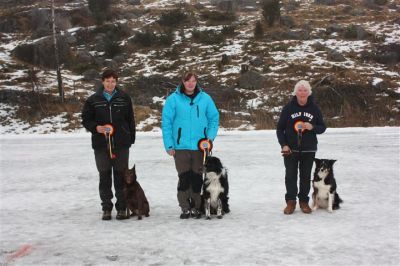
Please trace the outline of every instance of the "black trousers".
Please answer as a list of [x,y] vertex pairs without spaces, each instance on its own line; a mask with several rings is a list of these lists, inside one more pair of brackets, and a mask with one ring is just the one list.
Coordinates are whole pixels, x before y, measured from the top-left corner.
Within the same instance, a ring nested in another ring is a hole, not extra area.
[[[285,200],[295,200],[298,195],[299,201],[308,203],[309,199],[308,195],[310,191],[311,175],[312,168],[315,156],[315,152],[293,152],[292,154],[284,157],[284,163],[286,170],[285,175],[285,179],[286,191]],[[297,183],[298,173],[298,169],[300,173],[300,189],[298,193]]]
[[126,205],[123,192],[124,180],[124,171],[128,168],[129,154],[129,149],[127,148],[113,151],[116,156],[116,159],[111,159],[108,150],[94,150],[96,164],[99,174],[99,192],[103,211],[108,210],[112,210],[113,206],[111,199],[113,198],[112,187],[112,174],[114,178],[114,185],[115,195],[117,200],[115,204],[117,210],[126,210]]

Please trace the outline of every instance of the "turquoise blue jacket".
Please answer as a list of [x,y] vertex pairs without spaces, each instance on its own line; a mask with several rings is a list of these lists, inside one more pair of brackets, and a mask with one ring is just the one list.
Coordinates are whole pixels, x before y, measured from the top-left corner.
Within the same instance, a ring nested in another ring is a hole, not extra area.
[[164,146],[167,151],[172,149],[179,150],[198,150],[198,141],[203,138],[207,138],[214,140],[217,134],[219,123],[219,113],[211,97],[201,89],[197,95],[192,99],[180,91],[182,87],[178,86],[175,92],[170,95],[166,100],[162,113],[162,129]]

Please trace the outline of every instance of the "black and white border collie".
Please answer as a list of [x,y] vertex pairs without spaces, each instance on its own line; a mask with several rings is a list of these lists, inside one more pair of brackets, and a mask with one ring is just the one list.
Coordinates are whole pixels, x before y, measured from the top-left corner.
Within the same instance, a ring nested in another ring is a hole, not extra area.
[[206,219],[211,219],[211,215],[212,213],[217,215],[217,218],[221,219],[223,214],[230,212],[229,208],[228,199],[229,188],[227,170],[222,164],[219,158],[211,156],[207,158],[205,168],[205,174],[203,188],[203,196],[204,208]]
[[318,208],[322,208],[327,209],[331,214],[335,210],[340,208],[339,204],[343,201],[342,200],[336,191],[337,187],[336,181],[334,177],[333,169],[333,165],[337,160],[319,159],[315,158],[316,168],[315,166],[314,178],[312,182],[314,191],[312,195],[313,201],[312,210],[317,210]]

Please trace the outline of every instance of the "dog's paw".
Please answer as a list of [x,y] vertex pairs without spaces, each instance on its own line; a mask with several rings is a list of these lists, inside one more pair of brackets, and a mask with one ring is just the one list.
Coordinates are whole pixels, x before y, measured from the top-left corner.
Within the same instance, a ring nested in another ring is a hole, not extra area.
[[329,207],[327,211],[330,213],[333,213],[333,210],[330,208]]
[[315,211],[319,208],[316,206],[314,206],[311,208],[313,212],[314,211]]
[[218,215],[217,217],[218,219],[222,219],[224,217],[222,215]]
[[211,216],[206,216],[206,220],[211,220]]

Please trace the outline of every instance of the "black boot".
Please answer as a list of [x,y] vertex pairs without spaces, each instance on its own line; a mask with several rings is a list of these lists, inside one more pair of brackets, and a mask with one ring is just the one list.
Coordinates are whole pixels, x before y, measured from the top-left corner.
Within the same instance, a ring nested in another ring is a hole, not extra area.
[[102,220],[111,220],[112,216],[111,218],[111,210],[105,210],[104,212],[103,210]]
[[188,210],[183,210],[180,216],[180,219],[188,219],[190,216],[190,211]]
[[194,208],[192,209],[191,210],[191,217],[196,219],[200,219],[201,217],[201,212],[198,210]]
[[129,219],[129,215],[128,217],[127,212],[126,210],[120,210],[117,212],[116,219],[118,220]]

